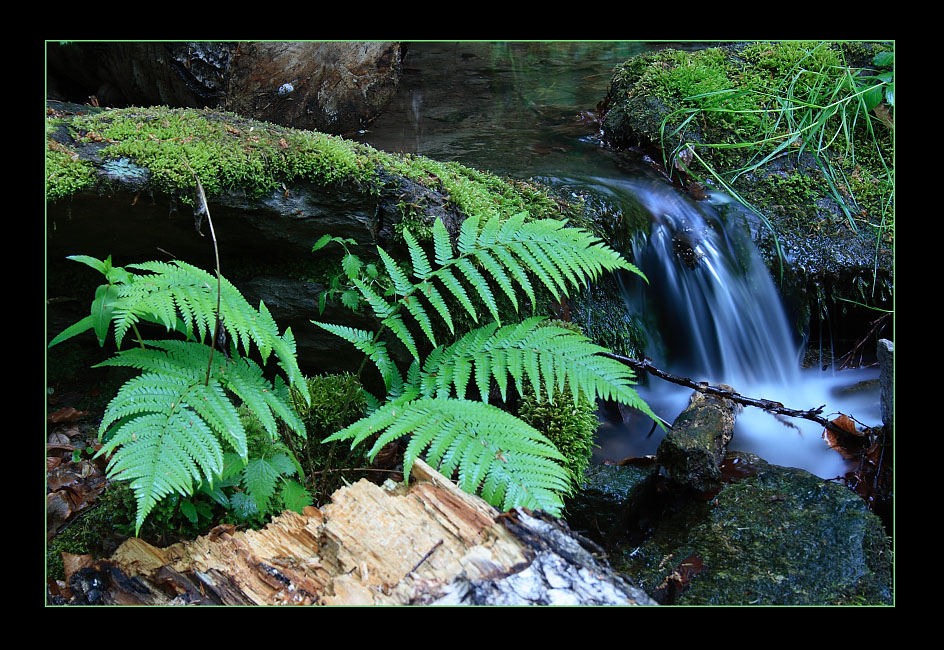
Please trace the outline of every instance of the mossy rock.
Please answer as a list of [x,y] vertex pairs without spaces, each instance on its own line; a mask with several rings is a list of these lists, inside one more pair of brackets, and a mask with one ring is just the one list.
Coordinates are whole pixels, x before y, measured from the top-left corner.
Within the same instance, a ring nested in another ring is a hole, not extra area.
[[640,546],[635,544],[611,554],[613,567],[628,574],[649,593],[657,595],[671,585],[676,593],[675,605],[784,605],[891,604],[891,550],[880,520],[868,510],[862,499],[843,486],[825,481],[803,470],[773,466],[750,454],[734,453],[728,459],[739,458],[747,478],[727,484],[712,500],[692,502],[660,521],[653,536]]
[[[762,218],[751,224],[754,237],[774,277],[781,281],[787,295],[800,306],[800,329],[826,313],[849,312],[855,303],[889,309],[893,284],[894,176],[892,108],[883,103],[869,114],[856,102],[863,78],[883,72],[872,63],[874,55],[894,48],[887,43],[763,42],[739,43],[693,51],[667,49],[634,57],[616,68],[608,95],[603,130],[605,139],[617,148],[642,148],[685,185],[698,180],[710,187],[726,186],[753,207]],[[830,107],[819,113],[801,110],[805,103]],[[822,130],[800,121],[822,119]]]

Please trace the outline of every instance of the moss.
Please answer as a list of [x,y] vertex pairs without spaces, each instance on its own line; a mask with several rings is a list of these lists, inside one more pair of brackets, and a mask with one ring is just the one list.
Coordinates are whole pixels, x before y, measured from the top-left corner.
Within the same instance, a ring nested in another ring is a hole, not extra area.
[[[543,394],[539,399],[530,388],[526,389],[526,393],[522,398],[518,414],[521,419],[544,434],[566,459],[564,465],[571,475],[575,489],[583,483],[584,472],[589,465],[599,422],[595,414],[595,408],[582,396],[576,403],[566,382],[563,390],[556,393],[552,403]],[[561,327],[580,333],[580,328],[572,323],[557,321],[548,321],[546,325]]]
[[[886,309],[884,297],[893,283],[894,193],[893,132],[880,110],[866,113],[860,101],[860,75],[876,74],[872,61],[877,52],[894,50],[885,43],[760,42],[689,52],[665,50],[632,59],[616,69],[609,97],[611,108],[605,117],[604,132],[612,144],[662,148],[666,170],[688,182],[695,180],[729,189],[747,202],[765,220],[754,236],[773,275],[781,280],[798,305],[800,330],[817,308],[841,311],[846,303],[814,301],[824,283],[830,285],[825,293]],[[863,296],[857,287],[864,282],[870,289]],[[692,154],[679,155],[689,145]]]
[[[749,175],[738,175],[743,167],[759,162],[798,129],[804,136],[784,152],[808,152],[823,144],[829,164],[839,168],[831,176],[854,205],[860,202],[867,204],[862,219],[876,224],[881,214],[881,195],[887,199],[892,180],[884,166],[891,164],[891,133],[877,118],[868,119],[849,98],[855,93],[851,80],[857,69],[847,72],[847,59],[879,51],[882,45],[797,42],[760,43],[690,52],[667,50],[624,63],[615,74],[610,99],[616,102],[613,111],[626,114],[609,126],[615,129],[621,120],[631,122],[638,138],[664,146],[668,164],[682,143],[692,144],[705,165],[696,160],[688,165],[692,171],[711,177],[709,169],[734,183],[735,189],[747,189],[752,182]],[[791,213],[824,217],[832,216],[807,192]],[[827,184],[821,183],[817,189],[817,199],[830,198]],[[822,128],[810,129],[803,119],[822,119]],[[874,200],[861,192],[883,186]],[[809,106],[828,106],[828,110],[818,113]],[[846,181],[853,172],[858,178]],[[653,109],[653,100],[662,108]]]
[[687,588],[676,603],[717,605],[760,604],[820,605],[837,603],[855,593],[867,604],[884,604],[890,601],[890,562],[888,546],[877,517],[869,513],[864,503],[849,490],[799,470],[770,466],[751,456],[750,463],[758,475],[725,486],[711,503],[693,503],[661,522],[653,538],[638,549],[614,559],[614,565],[636,577],[639,585],[651,592],[666,580],[686,558],[700,557],[701,570],[690,577]]
[[45,195],[47,200],[54,201],[69,196],[94,184],[93,169],[91,164],[77,158],[75,153],[54,141],[50,140],[47,144],[45,156]]
[[346,480],[355,480],[364,476],[363,469],[370,465],[366,455],[370,445],[362,444],[350,449],[345,444],[333,443],[323,446],[322,441],[330,435],[360,419],[366,412],[366,394],[356,377],[349,374],[313,376],[307,380],[311,404],[307,405],[297,398],[296,405],[306,428],[307,438],[303,440],[295,438],[291,445],[306,474],[307,487],[310,493],[326,498]]
[[[381,169],[403,176],[444,194],[464,214],[507,216],[524,210],[536,217],[557,215],[560,206],[543,191],[529,184],[509,182],[491,174],[452,163],[442,163],[419,156],[388,154],[361,144],[317,132],[292,129],[245,119],[234,114],[163,107],[130,108],[73,117],[70,123],[79,145],[98,147],[98,154],[106,159],[125,160],[148,170],[152,188],[179,196],[188,203],[195,185],[191,171],[197,174],[209,197],[232,191],[244,192],[251,197],[261,197],[290,183],[309,182],[317,184],[354,183],[366,193],[379,193],[381,186],[378,173]],[[68,160],[71,152],[59,143],[53,143],[48,154],[56,164],[47,175],[47,196],[52,200],[65,197],[92,184],[91,167],[87,162]]]
[[196,173],[209,196],[232,190],[245,191],[249,196],[258,197],[277,189],[281,183],[302,179],[322,183],[342,182],[346,180],[369,184],[374,178],[374,166],[366,163],[371,157],[366,148],[341,139],[314,132],[305,132],[244,120],[235,115],[162,107],[124,109],[73,118],[72,125],[79,132],[78,141],[104,145],[99,155],[113,159],[126,158],[149,170],[152,184],[156,189],[175,194],[195,186],[191,170]]

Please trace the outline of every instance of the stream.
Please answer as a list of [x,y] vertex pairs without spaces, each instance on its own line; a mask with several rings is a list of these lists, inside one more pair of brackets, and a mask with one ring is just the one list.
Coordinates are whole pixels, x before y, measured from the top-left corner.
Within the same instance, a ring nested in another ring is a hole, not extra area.
[[[775,284],[746,234],[757,219],[714,190],[707,201],[694,202],[643,170],[634,170],[599,144],[591,112],[605,96],[613,67],[633,55],[670,44],[620,43],[413,43],[407,55],[398,94],[378,120],[355,138],[384,151],[417,154],[444,161],[453,161],[513,178],[534,179],[579,195],[593,195],[618,210],[644,208],[653,224],[649,238],[633,240],[624,251],[647,274],[649,285],[624,279],[622,289],[629,313],[644,314],[652,349],[646,351],[658,368],[699,381],[728,384],[745,396],[779,401],[789,408],[806,409],[822,406],[825,417],[842,411],[867,426],[881,425],[878,368],[837,371],[800,368],[805,345],[791,324]],[[777,465],[803,468],[823,478],[842,476],[849,465],[821,439],[822,426],[797,418],[778,417],[748,406],[739,417],[730,449],[752,452]],[[631,416],[616,422],[602,418],[594,461],[654,454],[663,434],[651,432],[651,420]],[[686,407],[691,390],[653,378],[638,391],[659,416],[670,422]]]

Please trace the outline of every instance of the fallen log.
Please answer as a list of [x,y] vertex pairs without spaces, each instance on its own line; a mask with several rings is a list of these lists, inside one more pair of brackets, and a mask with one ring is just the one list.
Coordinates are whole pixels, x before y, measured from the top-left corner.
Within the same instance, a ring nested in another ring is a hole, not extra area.
[[69,588],[63,590],[62,601],[71,604],[401,605],[424,604],[522,605],[527,604],[607,605],[657,604],[598,557],[603,551],[569,530],[565,522],[543,514],[519,509],[502,514],[477,497],[465,493],[422,461],[416,462],[410,486],[387,481],[382,488],[364,479],[336,492],[324,508],[307,507],[302,514],[287,511],[259,531],[237,531],[231,526],[220,526],[201,538],[161,549],[136,538],[129,539],[108,559],[90,562],[67,577]]
[[405,48],[397,42],[258,42],[79,42],[47,44],[48,97],[115,107],[162,105],[201,108],[209,106],[280,125],[339,134],[361,130],[377,118],[397,91]]

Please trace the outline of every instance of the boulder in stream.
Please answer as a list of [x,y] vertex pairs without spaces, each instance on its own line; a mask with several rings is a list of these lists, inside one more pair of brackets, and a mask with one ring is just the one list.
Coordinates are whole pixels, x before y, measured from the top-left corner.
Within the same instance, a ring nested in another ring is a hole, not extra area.
[[[716,490],[720,485],[722,477],[721,466],[727,447],[733,436],[735,420],[742,407],[730,400],[696,391],[692,395],[689,405],[676,419],[658,448],[657,458],[669,479],[676,483],[701,492]],[[721,384],[720,388],[733,391],[731,387]]]

